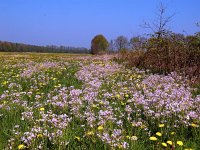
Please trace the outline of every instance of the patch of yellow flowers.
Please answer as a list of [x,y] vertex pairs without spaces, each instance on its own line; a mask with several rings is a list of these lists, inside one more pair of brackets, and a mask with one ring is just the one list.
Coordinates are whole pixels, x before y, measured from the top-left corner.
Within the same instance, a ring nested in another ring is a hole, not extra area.
[[21,150],[26,148],[26,146],[22,144],[20,144],[19,146],[18,144],[18,149]]

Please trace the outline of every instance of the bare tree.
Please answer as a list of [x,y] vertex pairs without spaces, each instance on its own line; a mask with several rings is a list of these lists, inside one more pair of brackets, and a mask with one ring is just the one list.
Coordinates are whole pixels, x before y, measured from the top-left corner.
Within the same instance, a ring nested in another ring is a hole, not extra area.
[[115,43],[117,50],[121,51],[122,50],[128,49],[129,42],[127,38],[124,36],[120,36],[116,38],[118,39],[115,40]]
[[198,22],[196,23],[197,27],[200,27],[200,22]]
[[175,14],[168,16],[166,16],[167,7],[162,3],[160,3],[158,7],[158,12],[156,12],[156,17],[155,21],[151,22],[153,23],[145,22],[143,26],[141,27],[147,28],[151,30],[152,30],[153,33],[156,34],[157,38],[161,38],[162,37],[169,32],[169,29],[167,27],[169,23],[172,19]]
[[115,49],[115,44],[114,40],[111,40],[109,43],[109,51],[114,51]]

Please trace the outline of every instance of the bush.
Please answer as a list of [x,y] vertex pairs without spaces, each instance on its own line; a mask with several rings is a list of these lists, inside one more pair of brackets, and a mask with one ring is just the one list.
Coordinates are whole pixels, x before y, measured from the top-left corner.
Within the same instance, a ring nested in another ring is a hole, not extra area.
[[167,74],[171,72],[175,71],[189,77],[189,79],[194,80],[196,81],[194,82],[200,81],[200,39],[198,35],[185,37],[182,35],[172,33],[174,34],[168,34],[161,38],[152,37],[148,39],[145,46],[140,50],[135,51],[127,52],[126,53],[122,52],[119,54],[119,58],[123,60],[128,61],[127,62],[129,66],[133,66],[141,68],[149,69],[153,72]]

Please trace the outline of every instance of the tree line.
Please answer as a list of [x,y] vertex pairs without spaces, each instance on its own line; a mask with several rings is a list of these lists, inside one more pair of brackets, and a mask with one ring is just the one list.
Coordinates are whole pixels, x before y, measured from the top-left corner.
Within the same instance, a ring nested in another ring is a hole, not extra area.
[[81,47],[77,47],[61,46],[50,45],[46,46],[41,46],[31,45],[19,43],[15,43],[3,41],[0,41],[0,51],[3,52],[33,52],[50,53],[76,53],[85,54],[92,53],[87,48]]
[[[174,15],[166,16],[166,7],[162,4],[160,4],[159,7],[156,21],[152,23],[144,23],[143,27],[151,30],[151,33],[144,37],[140,36],[132,37],[130,40],[124,36],[120,36],[115,39],[108,42],[103,35],[96,35],[92,41],[91,51],[93,54],[97,54],[107,52],[118,52],[118,58],[115,60],[121,62],[125,62],[128,66],[141,68],[150,70],[153,72],[167,74],[171,72],[175,71],[184,75],[191,79],[191,81],[195,82],[200,83],[200,32],[198,32],[193,35],[186,35],[174,32],[168,29],[168,24],[171,20]],[[196,23],[196,27],[200,27],[200,23]],[[94,39],[98,38],[98,40]]]

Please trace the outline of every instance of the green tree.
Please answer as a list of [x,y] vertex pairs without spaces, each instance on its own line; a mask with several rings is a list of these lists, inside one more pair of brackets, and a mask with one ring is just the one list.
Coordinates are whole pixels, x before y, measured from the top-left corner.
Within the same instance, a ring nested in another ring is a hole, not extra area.
[[107,51],[109,44],[106,38],[102,35],[97,35],[92,39],[91,44],[91,52],[92,54],[96,54],[105,53]]

